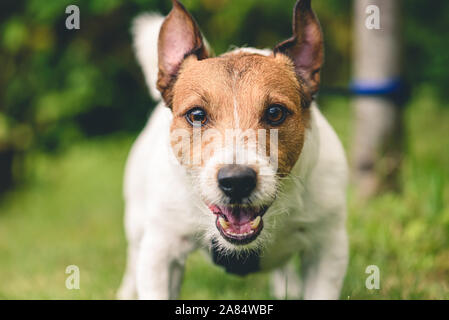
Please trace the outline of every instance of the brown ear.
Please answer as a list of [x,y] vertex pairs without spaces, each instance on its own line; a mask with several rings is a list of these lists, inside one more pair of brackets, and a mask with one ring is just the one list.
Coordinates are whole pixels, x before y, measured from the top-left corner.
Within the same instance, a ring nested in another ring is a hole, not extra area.
[[195,21],[182,4],[177,0],[173,0],[173,7],[171,11],[165,19],[161,27],[158,40],[158,66],[159,70],[157,84],[157,88],[161,93],[167,105],[171,104],[171,87],[175,79],[179,69],[185,57],[193,54],[198,60],[207,58],[208,54],[203,42],[202,36],[198,27]]
[[282,42],[274,48],[274,54],[279,52],[287,55],[293,60],[297,74],[304,80],[309,88],[312,95],[318,91],[320,80],[320,71],[323,61],[323,39],[320,24],[311,7],[311,0],[298,0],[294,8],[293,21],[293,36],[289,39]]

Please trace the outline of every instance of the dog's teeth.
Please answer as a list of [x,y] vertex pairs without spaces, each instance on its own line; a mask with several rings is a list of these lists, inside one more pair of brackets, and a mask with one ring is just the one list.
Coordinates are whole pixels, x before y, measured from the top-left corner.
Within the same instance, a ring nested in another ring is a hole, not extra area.
[[240,233],[231,232],[230,230],[226,230],[226,234],[233,236],[240,237],[245,237],[250,235],[255,232],[253,231],[255,230],[249,230],[248,232]]
[[258,225],[259,226],[261,219],[260,215],[259,217],[258,215],[252,222],[251,220],[250,226],[251,224],[251,229],[257,229]]
[[225,230],[229,228],[229,225],[223,217],[219,217],[219,222],[222,228]]

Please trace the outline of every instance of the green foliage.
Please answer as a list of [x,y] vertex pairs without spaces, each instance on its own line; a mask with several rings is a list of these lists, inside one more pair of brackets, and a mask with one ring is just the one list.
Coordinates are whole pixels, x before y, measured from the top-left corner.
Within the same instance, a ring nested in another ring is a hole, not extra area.
[[449,2],[445,1],[432,1],[431,3],[418,0],[402,1],[403,14],[402,18],[403,44],[403,71],[405,76],[408,81],[415,85],[425,83],[434,87],[434,94],[448,102],[449,93],[446,89],[449,78],[449,74],[446,69],[449,64],[449,43],[447,39],[446,33],[449,28]]

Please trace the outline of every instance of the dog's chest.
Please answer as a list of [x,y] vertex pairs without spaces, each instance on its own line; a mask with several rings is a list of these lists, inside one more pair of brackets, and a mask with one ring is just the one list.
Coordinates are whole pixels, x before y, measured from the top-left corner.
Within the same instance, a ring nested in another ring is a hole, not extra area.
[[260,252],[258,251],[243,252],[238,254],[228,255],[223,254],[218,248],[216,243],[212,240],[211,249],[211,253],[212,261],[217,265],[224,268],[226,272],[237,275],[242,276],[259,271],[261,267],[260,264]]
[[298,222],[293,219],[285,219],[285,221],[276,223],[276,226],[272,232],[271,239],[264,248],[260,261],[260,270],[264,271],[273,269],[281,266],[287,262],[294,254],[298,253],[307,246],[308,246],[310,234],[305,223]]

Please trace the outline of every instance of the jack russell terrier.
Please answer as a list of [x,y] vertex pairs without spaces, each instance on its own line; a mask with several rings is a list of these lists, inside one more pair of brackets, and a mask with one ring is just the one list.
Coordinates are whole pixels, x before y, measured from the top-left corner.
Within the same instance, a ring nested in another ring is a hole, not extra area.
[[[348,243],[346,231],[346,200],[347,166],[343,148],[336,134],[320,112],[314,101],[320,83],[320,71],[323,61],[323,44],[321,28],[308,0],[299,0],[295,5],[293,17],[293,36],[270,50],[240,48],[217,57],[213,56],[195,21],[179,1],[173,0],[173,8],[166,18],[156,14],[144,14],[136,19],[133,26],[134,46],[150,92],[155,99],[161,101],[132,148],[126,167],[124,188],[125,200],[125,226],[128,243],[127,266],[118,297],[122,299],[174,299],[178,297],[186,258],[195,249],[202,248],[208,251],[213,261],[231,273],[242,275],[259,271],[272,271],[272,295],[279,298],[330,299],[338,299],[348,260]],[[301,277],[297,274],[291,260],[296,253],[301,255]]]

